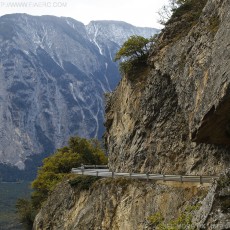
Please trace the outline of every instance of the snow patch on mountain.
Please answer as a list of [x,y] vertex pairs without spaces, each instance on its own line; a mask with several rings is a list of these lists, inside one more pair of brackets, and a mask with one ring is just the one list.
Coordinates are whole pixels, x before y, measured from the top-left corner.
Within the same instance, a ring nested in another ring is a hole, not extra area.
[[107,21],[93,21],[86,25],[71,18],[48,16],[32,16],[25,14],[13,14],[0,17],[1,28],[0,33],[0,119],[0,162],[15,165],[21,169],[24,167],[24,161],[32,155],[44,153],[51,153],[66,144],[70,136],[78,135],[86,137],[94,137],[101,138],[104,131],[104,93],[111,91],[116,87],[120,79],[117,63],[113,63],[113,57],[126,39],[130,36],[136,34],[149,37],[158,31],[151,28],[139,28],[123,22]]

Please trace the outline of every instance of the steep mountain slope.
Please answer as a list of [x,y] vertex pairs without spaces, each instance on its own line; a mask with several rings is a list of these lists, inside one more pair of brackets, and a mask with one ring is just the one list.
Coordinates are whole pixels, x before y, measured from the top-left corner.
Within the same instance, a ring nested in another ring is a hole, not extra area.
[[67,181],[59,185],[46,202],[35,219],[34,229],[38,230],[49,229],[109,230],[178,229],[230,229],[230,148],[229,124],[230,104],[230,15],[230,0],[193,0],[185,2],[194,4],[179,9],[160,35],[149,57],[149,68],[135,73],[135,76],[124,76],[115,91],[109,95],[106,110],[106,133],[105,137],[109,154],[109,169],[119,172],[141,172],[188,175],[194,174],[201,175],[216,175],[220,176],[219,180],[209,184],[166,181],[158,182],[117,178],[108,178],[99,180],[88,189],[82,189],[78,184]]
[[[193,17],[189,22],[189,18],[194,13],[190,10],[179,18],[174,17],[162,33],[154,47],[149,59],[149,70],[141,77],[137,74],[135,80],[130,80],[127,76],[123,78],[117,89],[110,97],[106,110],[107,125],[106,141],[108,146],[110,167],[115,170],[122,171],[136,171],[171,174],[179,173],[196,174],[218,174],[229,167],[230,161],[230,137],[229,133],[230,91],[229,41],[230,35],[229,1],[220,1],[209,1],[199,17]],[[201,0],[198,4],[204,3],[207,1]]]
[[[70,18],[59,18],[51,16],[34,17],[24,14],[4,15],[0,19],[0,107],[0,162],[15,165],[20,168],[24,168],[24,162],[28,156],[45,152],[50,153],[59,147],[64,145],[70,136],[77,134],[86,137],[101,137],[104,130],[103,126],[104,116],[104,93],[113,90],[120,78],[117,66],[112,57],[129,35],[138,34],[150,37],[157,31],[154,29],[138,28],[123,22],[104,21],[100,22],[92,22],[86,26],[79,22]],[[117,31],[123,32],[113,38]]]
[[98,181],[87,190],[75,183],[67,181],[59,185],[46,202],[35,219],[34,229],[38,230],[49,229],[109,230],[178,229],[200,229],[214,230],[230,229],[230,138],[229,134],[230,94],[230,4],[229,0],[193,0],[185,2],[194,4],[179,9],[160,35],[149,57],[149,68],[135,72],[135,76],[124,76],[115,91],[109,95],[106,110],[106,141],[109,152],[109,169],[119,172],[141,172],[187,175],[195,174],[200,175],[219,175],[219,179],[211,184],[157,181],[159,182],[119,178],[105,178]]
[[150,28],[135,27],[131,26],[130,25],[130,24],[119,21],[91,21],[86,27],[88,33],[92,41],[96,44],[99,49],[101,54],[103,54],[112,59],[113,59],[113,52],[116,52],[118,47],[119,47],[129,38],[131,34],[136,35],[140,35],[144,37],[148,37],[154,33],[154,34],[158,32],[158,30]]

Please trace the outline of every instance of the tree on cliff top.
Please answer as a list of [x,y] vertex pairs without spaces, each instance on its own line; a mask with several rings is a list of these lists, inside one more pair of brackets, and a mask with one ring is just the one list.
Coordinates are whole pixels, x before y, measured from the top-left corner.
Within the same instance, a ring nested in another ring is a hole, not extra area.
[[135,35],[133,35],[125,42],[115,56],[114,61],[123,60],[120,64],[120,70],[122,74],[129,73],[136,65],[145,64],[146,64],[148,55],[151,45],[152,42],[154,41],[155,37],[148,39],[141,36]]
[[121,59],[123,56],[123,58],[127,58],[130,60],[134,59],[141,58],[148,52],[148,49],[147,44],[149,43],[149,39],[145,38],[141,36],[133,35],[124,43],[118,52],[117,52],[114,60],[116,61]]

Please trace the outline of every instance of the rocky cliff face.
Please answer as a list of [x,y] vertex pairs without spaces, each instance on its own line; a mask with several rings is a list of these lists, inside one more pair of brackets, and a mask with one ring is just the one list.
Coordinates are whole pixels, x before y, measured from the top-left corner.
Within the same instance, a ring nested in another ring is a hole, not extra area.
[[[175,216],[175,210],[178,210],[182,205],[184,203],[188,204],[194,202],[193,196],[204,193],[205,194],[207,189],[203,187],[192,186],[192,192],[187,188],[188,184],[183,187],[172,187],[165,184],[158,184],[142,182],[138,182],[120,179],[103,179],[95,184],[92,190],[88,191],[79,192],[67,183],[60,185],[66,189],[60,193],[60,187],[55,191],[35,219],[34,230],[53,229],[62,229],[69,230],[73,229],[86,230],[100,229],[123,230],[133,229],[137,230],[148,229],[153,229],[149,226],[148,217],[161,210],[165,216],[169,219]],[[56,209],[57,205],[60,207],[58,211]],[[56,202],[58,199],[58,205]]]
[[230,229],[229,212],[229,183],[230,175],[229,172],[221,177],[221,182],[215,183],[211,186],[193,183],[165,182],[150,182],[121,179],[103,179],[98,181],[88,190],[79,191],[78,187],[68,182],[61,183],[53,192],[36,217],[33,228],[35,230],[42,230],[46,229],[53,230],[72,230],[76,229],[83,230],[132,230],[175,229],[226,229]]
[[230,71],[229,40],[230,36],[229,23],[229,1],[208,1],[197,23],[184,35],[177,31],[183,21],[176,21],[169,24],[162,33],[157,44],[153,49],[149,62],[151,66],[145,75],[134,80],[124,77],[116,90],[108,99],[106,118],[107,131],[105,136],[108,148],[110,168],[120,171],[132,171],[174,173],[189,173],[218,174],[225,168],[229,168],[230,158],[229,112],[230,94]]
[[[134,34],[138,34],[149,37],[158,30],[147,28],[139,28],[123,22],[104,21],[92,22],[86,26],[79,22],[70,18],[60,18],[49,16],[36,17],[23,14],[4,15],[0,19],[0,86],[0,162],[15,165],[23,169],[25,160],[28,156],[45,152],[49,153],[64,145],[70,136],[76,135],[101,138],[104,129],[103,125],[104,117],[104,93],[113,90],[120,78],[117,66],[113,61],[113,57],[126,38]],[[108,35],[112,32],[118,36]]]
[[[173,19],[162,32],[157,42],[153,48],[149,60],[149,68],[136,73],[134,77],[124,76],[115,91],[107,97],[105,138],[109,154],[109,163],[110,169],[123,172],[145,172],[175,174],[214,174],[219,175],[224,172],[219,181],[209,185],[161,182],[156,183],[139,181],[115,180],[104,179],[99,181],[91,187],[89,191],[76,192],[68,183],[60,185],[40,211],[35,220],[34,229],[99,229],[103,230],[112,229],[116,230],[147,229],[230,229],[230,206],[229,202],[230,180],[229,168],[230,158],[229,115],[230,93],[229,89],[230,83],[229,48],[230,4],[229,0],[209,0],[207,1],[194,1],[198,3],[203,2],[205,6],[199,17],[187,24],[187,18]],[[62,200],[58,195],[61,191]]]

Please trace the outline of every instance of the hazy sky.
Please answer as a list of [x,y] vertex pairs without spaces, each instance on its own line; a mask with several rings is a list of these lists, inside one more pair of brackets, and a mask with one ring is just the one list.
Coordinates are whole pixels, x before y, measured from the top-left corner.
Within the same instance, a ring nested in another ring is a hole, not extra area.
[[127,22],[132,24],[136,26],[155,27],[159,28],[160,26],[157,22],[158,17],[157,12],[168,0],[0,0],[0,15],[8,14],[13,13],[26,13],[34,15],[49,15],[64,16],[71,17],[86,24],[87,24],[92,20],[118,20]]

